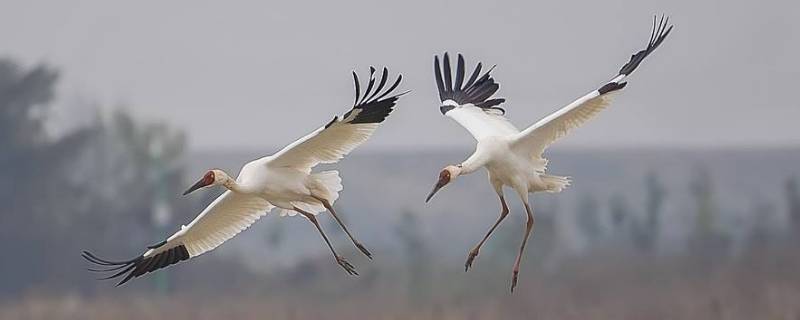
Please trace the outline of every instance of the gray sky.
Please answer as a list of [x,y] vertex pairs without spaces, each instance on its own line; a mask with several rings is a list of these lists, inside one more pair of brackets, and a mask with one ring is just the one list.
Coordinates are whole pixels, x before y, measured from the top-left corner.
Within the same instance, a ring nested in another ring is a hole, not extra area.
[[[800,90],[800,28],[796,22],[798,6],[790,1],[389,1],[250,1],[4,1],[0,4],[0,54],[17,58],[27,63],[46,62],[63,69],[61,100],[88,97],[107,109],[123,104],[147,120],[165,120],[189,132],[194,148],[273,148],[290,142],[350,108],[353,92],[350,71],[356,67],[363,75],[369,65],[384,65],[406,77],[401,88],[415,90],[400,101],[398,109],[365,147],[373,149],[463,147],[474,143],[464,129],[440,115],[432,70],[432,55],[446,51],[465,53],[468,63],[498,64],[494,76],[502,84],[498,95],[509,99],[504,106],[515,125],[525,127],[609,79],[629,57],[648,42],[652,14],[668,13],[676,27],[663,46],[643,63],[612,107],[558,145],[567,147],[628,146],[764,146],[800,144],[800,107],[792,94]],[[70,103],[61,103],[57,113],[70,122]]]

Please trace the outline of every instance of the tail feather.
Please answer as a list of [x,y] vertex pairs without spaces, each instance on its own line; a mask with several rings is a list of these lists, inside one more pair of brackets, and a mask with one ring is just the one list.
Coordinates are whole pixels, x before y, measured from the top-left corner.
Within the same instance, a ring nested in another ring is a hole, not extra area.
[[311,175],[311,177],[324,187],[322,188],[316,188],[320,190],[312,190],[316,195],[328,200],[329,203],[332,204],[338,199],[338,194],[343,188],[341,183],[342,181],[339,175],[339,171],[334,170],[316,173]]
[[[339,196],[338,192],[343,189],[338,171],[334,170],[310,174],[307,185],[313,195],[326,200],[327,200],[332,206]],[[315,203],[311,203],[300,201],[293,201],[292,204],[296,207],[302,210],[316,215],[321,212],[325,211],[325,208],[317,202]],[[280,215],[283,216],[293,216],[298,213],[294,212],[296,211],[283,209]]]
[[570,185],[571,181],[569,177],[558,176],[550,175],[541,175],[540,178],[545,183],[546,187],[546,192],[555,193],[561,192],[565,188]]

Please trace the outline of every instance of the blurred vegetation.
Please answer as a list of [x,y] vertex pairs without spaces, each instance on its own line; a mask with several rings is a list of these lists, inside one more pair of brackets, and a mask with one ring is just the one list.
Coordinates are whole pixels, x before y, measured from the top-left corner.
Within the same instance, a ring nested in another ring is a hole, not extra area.
[[[90,124],[58,136],[48,134],[46,127],[58,78],[58,71],[46,65],[25,68],[8,59],[0,59],[0,177],[0,201],[6,205],[0,215],[0,249],[13,259],[0,263],[0,295],[7,295],[42,286],[53,287],[75,287],[76,256],[89,245],[102,249],[123,248],[128,252],[141,249],[143,243],[164,237],[165,230],[159,228],[169,223],[173,212],[189,214],[196,206],[175,198],[183,184],[185,136],[160,123],[138,123],[125,111],[117,111],[105,120],[102,114],[88,114]],[[99,243],[96,239],[112,239]]]
[[16,292],[29,284],[52,280],[60,275],[54,262],[67,259],[66,253],[53,250],[50,244],[72,240],[81,235],[71,234],[67,226],[83,218],[80,210],[85,187],[70,170],[96,132],[93,128],[84,128],[57,138],[49,137],[44,130],[50,103],[53,97],[58,74],[53,68],[42,65],[26,69],[7,59],[0,59],[0,178],[0,203],[4,203],[0,220],[0,249],[13,263],[8,260],[0,264],[0,281],[4,288],[0,293]]

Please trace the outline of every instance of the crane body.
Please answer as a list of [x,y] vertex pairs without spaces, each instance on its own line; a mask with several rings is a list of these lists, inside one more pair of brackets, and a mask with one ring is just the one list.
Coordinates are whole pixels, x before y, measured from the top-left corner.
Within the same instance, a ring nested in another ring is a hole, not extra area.
[[488,177],[501,203],[501,214],[486,234],[469,253],[465,265],[465,271],[470,269],[482,246],[501,222],[507,217],[509,211],[504,194],[504,186],[512,189],[520,198],[526,211],[526,222],[525,233],[512,270],[511,291],[516,287],[521,262],[527,241],[533,229],[535,221],[529,198],[530,193],[543,192],[558,193],[571,184],[570,178],[546,174],[548,161],[542,154],[553,143],[592,118],[609,105],[614,94],[625,87],[627,83],[622,81],[630,75],[647,56],[655,50],[672,30],[667,18],[662,17],[660,21],[654,18],[650,40],[646,48],[634,54],[612,79],[597,89],[592,91],[523,130],[517,129],[505,116],[505,110],[499,106],[505,102],[505,98],[492,98],[500,86],[490,74],[494,66],[481,75],[482,63],[478,64],[468,79],[464,59],[459,53],[454,77],[451,68],[449,55],[445,52],[442,65],[437,55],[434,60],[434,73],[441,103],[440,110],[442,114],[454,120],[466,129],[476,140],[476,148],[473,154],[459,164],[446,166],[440,173],[437,182],[425,201],[429,201],[438,191],[461,175],[472,173],[483,167],[488,171]]

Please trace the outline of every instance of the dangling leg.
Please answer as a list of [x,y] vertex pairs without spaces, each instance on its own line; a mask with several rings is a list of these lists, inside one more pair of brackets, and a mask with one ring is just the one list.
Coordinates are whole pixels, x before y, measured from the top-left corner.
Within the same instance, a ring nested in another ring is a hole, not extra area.
[[484,243],[490,236],[499,224],[505,219],[509,212],[509,210],[504,197],[502,189],[502,184],[496,183],[493,179],[492,183],[499,198],[501,203],[502,208],[500,215],[494,224],[483,238],[470,252],[467,260],[465,264],[465,272],[469,270],[474,260],[477,256],[481,247]]
[[354,238],[342,221],[337,215],[334,209],[327,200],[314,196],[313,197],[322,203],[324,207],[328,210],[355,246],[366,256],[370,259],[372,259],[371,253],[359,242]]
[[336,253],[328,238],[323,231],[318,222],[315,215],[295,207],[294,210],[303,215],[310,221],[315,225],[319,232],[330,249],[332,253],[338,264],[344,268],[348,274],[353,275],[358,275],[353,266],[347,261]]
[[526,228],[524,238],[521,245],[514,265],[512,279],[511,290],[512,294],[516,286],[518,277],[519,269],[521,261],[527,241],[532,230],[534,226],[534,218],[532,210],[528,202],[527,191],[523,194],[519,194],[522,198],[526,211],[527,215]]

